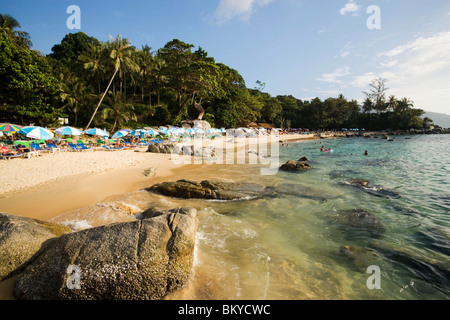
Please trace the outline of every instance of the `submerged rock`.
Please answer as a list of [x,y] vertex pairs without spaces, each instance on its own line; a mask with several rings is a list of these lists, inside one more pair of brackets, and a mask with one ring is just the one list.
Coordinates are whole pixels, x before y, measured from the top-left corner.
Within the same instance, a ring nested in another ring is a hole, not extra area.
[[14,290],[16,296],[20,299],[72,300],[151,300],[162,299],[168,294],[183,287],[189,279],[193,262],[193,254],[198,223],[195,208],[185,208],[165,212],[151,218],[125,223],[114,224],[85,230],[61,236],[57,239],[30,264],[17,278]]
[[299,161],[291,160],[281,166],[280,169],[284,171],[289,171],[300,172],[308,170],[313,168],[308,162],[304,161]]
[[449,260],[442,260],[438,257],[425,256],[404,247],[400,248],[395,248],[388,244],[375,240],[370,242],[370,247],[383,255],[390,260],[395,261],[403,266],[408,270],[413,270],[414,277],[424,279],[429,282],[434,286],[441,286],[448,292],[448,288],[450,285],[450,264]]
[[72,229],[61,225],[18,216],[0,213],[0,281],[4,279],[15,271],[20,271],[40,250],[44,249],[50,244],[50,240],[58,237],[64,234],[72,232]]
[[379,263],[380,259],[379,255],[373,250],[369,248],[352,245],[342,245],[339,250],[339,255],[344,258],[345,258],[348,263],[359,271],[365,272],[367,268],[371,265],[376,265]]
[[342,182],[341,185],[355,187],[370,194],[380,197],[399,198],[400,198],[400,196],[397,192],[390,190],[383,189],[382,187],[371,184],[368,180],[360,179],[350,179]]
[[385,231],[385,227],[378,218],[374,215],[366,211],[359,209],[353,209],[351,210],[344,210],[338,211],[334,217],[333,222],[339,225],[362,231],[366,231],[373,237],[377,238],[381,236]]
[[194,181],[186,180],[179,180],[175,182],[165,182],[154,185],[146,189],[147,191],[154,192],[164,195],[173,197],[189,199],[191,198],[217,200],[236,200],[260,196],[264,194],[266,187],[262,185],[253,183],[242,183],[218,181],[212,181],[206,180],[199,183]]

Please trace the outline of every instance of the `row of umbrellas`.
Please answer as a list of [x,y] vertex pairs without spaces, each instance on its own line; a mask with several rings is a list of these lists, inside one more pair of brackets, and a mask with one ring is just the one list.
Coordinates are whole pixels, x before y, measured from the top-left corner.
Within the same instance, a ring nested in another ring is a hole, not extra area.
[[[146,134],[154,136],[161,134],[168,135],[177,135],[188,134],[192,135],[199,134],[205,134],[204,130],[196,128],[191,128],[187,129],[175,127],[168,128],[164,127],[157,129],[151,128],[131,130],[129,129],[118,130],[112,137],[114,139],[124,137],[128,135],[135,136],[143,136]],[[54,133],[46,128],[36,126],[22,127],[11,124],[2,124],[0,127],[0,133],[5,132],[12,133],[17,132],[29,138],[35,139],[50,140],[54,138]],[[94,136],[109,137],[109,134],[105,131],[101,129],[95,128],[84,131],[69,126],[65,126],[54,130],[54,132],[61,135],[74,136],[79,136],[83,134],[93,135]],[[224,133],[226,129],[207,129],[206,133],[211,134]]]

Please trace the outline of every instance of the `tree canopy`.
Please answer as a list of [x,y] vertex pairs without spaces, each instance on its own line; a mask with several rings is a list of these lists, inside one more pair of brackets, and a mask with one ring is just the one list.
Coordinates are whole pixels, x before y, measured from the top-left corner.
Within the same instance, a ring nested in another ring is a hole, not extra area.
[[348,99],[341,95],[324,99],[317,98],[307,101],[290,96],[272,96],[265,91],[266,83],[258,79],[252,89],[248,88],[241,74],[236,70],[215,60],[204,48],[176,39],[169,41],[161,48],[153,51],[149,44],[137,48],[120,35],[104,43],[82,32],[68,33],[47,57],[31,49],[31,42],[28,33],[19,30],[20,24],[9,15],[0,14],[0,121],[28,124],[54,125],[59,117],[68,117],[70,125],[85,127],[100,126],[109,130],[124,126],[137,128],[152,125],[177,125],[186,117],[188,106],[199,102],[205,110],[204,119],[217,127],[232,127],[243,126],[251,122],[271,123],[278,127],[318,129],[364,128],[376,130],[388,128],[397,129],[419,128],[432,122],[432,119],[422,120],[423,110],[415,109],[410,99],[387,96],[386,80],[379,78],[368,84],[370,90],[365,92],[366,100],[360,105],[355,99]]

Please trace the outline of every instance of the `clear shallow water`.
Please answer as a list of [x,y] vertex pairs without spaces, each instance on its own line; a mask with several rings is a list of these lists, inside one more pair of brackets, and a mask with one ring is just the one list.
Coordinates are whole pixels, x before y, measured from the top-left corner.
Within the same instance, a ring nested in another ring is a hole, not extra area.
[[[274,176],[261,176],[258,165],[200,165],[185,174],[184,178],[199,181],[212,176],[222,179],[260,183],[270,186],[280,186],[293,191],[292,195],[229,202],[173,199],[141,191],[115,197],[96,206],[68,213],[54,220],[82,228],[120,220],[127,221],[134,219],[134,215],[150,207],[172,208],[181,205],[190,205],[198,209],[199,227],[195,259],[194,277],[189,287],[170,298],[177,299],[427,299],[450,299],[450,294],[450,135],[430,136],[397,137],[394,142],[378,139],[357,138],[301,142],[280,148],[280,164],[306,155],[315,169],[302,173],[279,172]],[[369,229],[339,223],[342,210],[366,210],[381,222],[385,231],[380,235],[371,233]],[[341,183],[352,178],[365,179],[378,186],[396,193],[376,195]],[[367,267],[377,265],[381,271],[380,290],[370,290],[366,283],[371,274],[367,274]],[[333,149],[333,153],[323,154],[318,151],[322,144]],[[369,157],[363,155],[364,149],[369,151]]]

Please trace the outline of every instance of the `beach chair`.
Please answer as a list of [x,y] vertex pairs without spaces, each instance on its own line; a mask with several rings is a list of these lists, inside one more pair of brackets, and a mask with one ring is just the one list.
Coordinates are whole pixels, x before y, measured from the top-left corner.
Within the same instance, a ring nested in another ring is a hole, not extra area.
[[[53,143],[48,143],[46,144],[47,146],[51,151],[53,153],[57,151],[60,152],[62,149],[58,147],[55,147],[57,146]],[[64,151],[66,151],[65,148]]]
[[82,151],[91,151],[91,150],[93,151],[94,149],[86,147],[83,143],[77,143],[78,149],[80,149]]
[[81,151],[80,149],[76,147],[73,143],[68,143],[68,145],[72,151]]
[[36,150],[34,151],[43,152],[49,152],[52,151],[48,148],[43,148],[39,145],[41,144],[35,143],[30,143],[30,148]]

